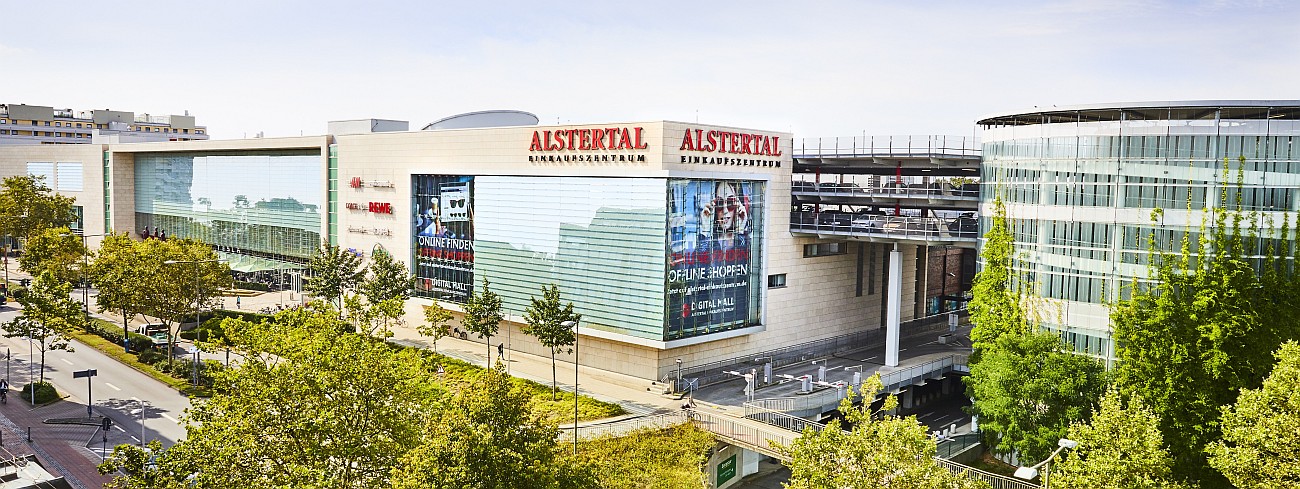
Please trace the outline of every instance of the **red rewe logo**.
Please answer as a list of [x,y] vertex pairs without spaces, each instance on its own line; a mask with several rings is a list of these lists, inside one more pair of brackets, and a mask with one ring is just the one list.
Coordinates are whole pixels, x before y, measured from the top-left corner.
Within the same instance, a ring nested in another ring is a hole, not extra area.
[[353,188],[361,188],[363,185],[363,180],[359,177],[353,177],[350,182],[350,186]]
[[369,212],[375,213],[392,214],[392,208],[390,203],[370,202],[369,205]]

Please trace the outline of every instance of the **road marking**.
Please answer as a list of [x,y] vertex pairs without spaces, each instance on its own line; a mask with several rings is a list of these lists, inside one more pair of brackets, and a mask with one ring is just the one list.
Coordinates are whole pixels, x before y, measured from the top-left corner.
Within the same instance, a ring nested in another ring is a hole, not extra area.
[[163,417],[175,423],[179,424],[179,421],[172,417],[166,413],[160,413],[162,417]]
[[123,390],[122,389],[110,383],[106,382],[105,381],[105,385],[115,390],[119,391]]
[[135,401],[139,402],[141,401],[138,397],[134,397],[134,396],[130,399],[136,400]]
[[116,428],[120,431],[124,433],[126,433],[126,431],[119,425],[115,425]]
[[68,364],[69,365],[74,365],[74,363],[69,360],[65,358],[60,358],[60,360]]

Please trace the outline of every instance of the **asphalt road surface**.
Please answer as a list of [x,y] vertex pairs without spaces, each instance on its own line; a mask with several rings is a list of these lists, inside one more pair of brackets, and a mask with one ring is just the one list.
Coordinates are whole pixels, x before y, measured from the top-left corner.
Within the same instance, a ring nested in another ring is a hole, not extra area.
[[[140,440],[142,431],[146,440],[160,439],[166,447],[185,437],[185,431],[179,421],[184,411],[191,405],[189,399],[174,389],[85,345],[74,341],[72,347],[74,351],[54,350],[45,353],[45,379],[53,384],[62,395],[69,396],[64,400],[85,405],[88,398],[88,381],[84,378],[73,378],[73,372],[91,369],[97,370],[97,376],[90,378],[89,387],[94,413],[112,418],[116,429],[129,434],[132,440]],[[0,337],[0,357],[8,355],[3,376],[9,379],[12,389],[9,403],[23,402],[17,394],[22,385],[39,376],[40,351],[23,338]],[[0,308],[0,323],[6,323],[14,319],[20,311],[10,307]]]

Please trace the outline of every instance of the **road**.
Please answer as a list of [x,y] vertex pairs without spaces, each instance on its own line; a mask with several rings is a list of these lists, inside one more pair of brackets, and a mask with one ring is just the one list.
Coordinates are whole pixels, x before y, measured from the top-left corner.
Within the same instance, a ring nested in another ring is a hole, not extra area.
[[[73,351],[56,350],[45,353],[45,377],[70,401],[85,405],[87,400],[87,380],[72,378],[74,371],[97,369],[97,375],[90,380],[94,414],[107,416],[113,419],[116,429],[129,434],[133,440],[139,440],[142,432],[141,406],[144,406],[143,420],[144,438],[148,440],[159,439],[166,447],[185,437],[185,431],[179,423],[180,416],[190,405],[189,399],[174,389],[83,344],[73,341]],[[3,373],[13,387],[10,403],[23,402],[17,395],[17,389],[38,375],[40,352],[22,338],[2,337],[0,341],[0,348],[7,349],[10,354]],[[9,306],[0,311],[0,322],[12,321],[20,311]]]

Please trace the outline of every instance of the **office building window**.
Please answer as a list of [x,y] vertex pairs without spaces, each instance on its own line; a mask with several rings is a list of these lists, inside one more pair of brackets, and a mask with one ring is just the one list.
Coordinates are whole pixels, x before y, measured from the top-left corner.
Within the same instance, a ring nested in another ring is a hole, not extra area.
[[839,255],[847,253],[847,246],[842,242],[834,242],[830,243],[821,243],[804,245],[804,258],[813,257]]
[[782,288],[786,287],[786,274],[775,274],[768,276],[768,288]]

